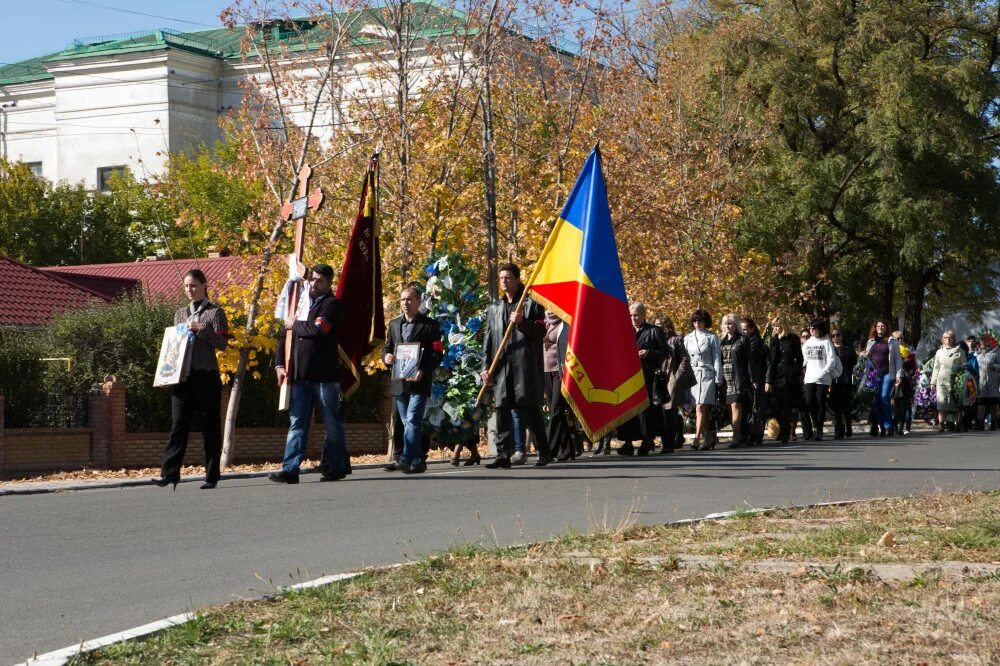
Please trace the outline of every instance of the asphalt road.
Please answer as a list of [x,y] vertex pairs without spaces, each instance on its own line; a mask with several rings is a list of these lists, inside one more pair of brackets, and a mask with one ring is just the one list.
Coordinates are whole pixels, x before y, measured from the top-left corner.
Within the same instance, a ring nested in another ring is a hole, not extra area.
[[262,479],[224,480],[216,491],[200,491],[195,483],[182,484],[175,490],[146,487],[0,497],[0,664],[14,663],[30,656],[204,606],[267,592],[274,586],[298,582],[362,566],[398,562],[464,542],[513,543],[549,537],[572,527],[582,530],[621,521],[635,505],[638,522],[660,523],[743,507],[765,507],[947,490],[1000,488],[1000,433],[944,435],[917,432],[905,439],[829,441],[770,448],[638,458],[602,457],[536,469],[529,466],[507,470],[437,466],[422,476],[407,476],[375,470],[357,471],[347,482],[319,483],[317,475],[306,475],[298,486],[279,486]]

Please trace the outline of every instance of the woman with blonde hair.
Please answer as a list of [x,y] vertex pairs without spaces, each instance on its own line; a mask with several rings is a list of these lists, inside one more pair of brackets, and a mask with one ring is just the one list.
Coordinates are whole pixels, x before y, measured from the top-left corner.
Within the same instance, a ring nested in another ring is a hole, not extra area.
[[778,315],[771,321],[772,333],[770,340],[767,371],[765,377],[765,391],[774,407],[779,427],[778,441],[786,444],[791,436],[792,408],[800,404],[802,393],[802,379],[803,359],[800,341],[796,333],[790,329],[787,319],[782,315]]
[[942,345],[935,354],[934,359],[931,383],[936,389],[939,432],[944,432],[947,415],[958,411],[959,401],[955,386],[955,378],[965,371],[966,363],[966,355],[963,349],[956,344],[956,337],[953,330],[949,329],[942,334],[941,341]]

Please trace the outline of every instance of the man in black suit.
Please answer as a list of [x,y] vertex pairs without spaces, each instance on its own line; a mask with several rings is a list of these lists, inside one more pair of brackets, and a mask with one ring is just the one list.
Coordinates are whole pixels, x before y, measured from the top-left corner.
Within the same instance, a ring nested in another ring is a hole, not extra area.
[[[350,461],[346,447],[344,429],[340,414],[340,375],[337,334],[343,318],[342,304],[331,292],[333,270],[328,264],[317,264],[312,270],[309,283],[310,308],[306,320],[287,319],[284,328],[291,331],[294,339],[291,395],[290,400],[290,427],[287,439],[282,471],[268,475],[271,481],[292,484],[298,483],[300,465],[305,453],[314,405],[318,404],[322,411],[326,434],[321,461],[322,481],[337,481],[350,474]],[[285,351],[285,335],[283,330],[278,342],[276,371],[279,384],[289,378],[284,367]]]
[[[516,308],[525,287],[520,280],[520,268],[512,262],[499,266],[499,280],[503,294],[487,311],[483,348],[485,353],[481,376],[483,383],[492,384],[497,427],[497,457],[485,467],[493,469],[509,469],[514,451],[514,429],[512,411],[517,408],[522,421],[535,435],[539,454],[534,466],[542,467],[550,463],[550,452],[542,414],[544,374],[542,341],[545,333],[543,307],[526,297],[521,308]],[[493,375],[488,370],[489,364],[498,351],[509,322],[514,324],[510,337]]]
[[[384,363],[391,367],[396,361],[396,347],[402,343],[419,343],[421,352],[415,370],[404,372],[399,367],[394,375],[391,388],[396,412],[403,424],[403,449],[397,460],[384,468],[388,471],[400,470],[406,473],[420,473],[426,471],[426,467],[421,435],[423,419],[431,389],[433,373],[440,363],[443,349],[440,326],[436,320],[420,312],[420,294],[414,287],[406,287],[401,291],[400,302],[402,315],[389,321],[387,340],[382,350]],[[397,378],[396,374],[404,374],[403,378]]]

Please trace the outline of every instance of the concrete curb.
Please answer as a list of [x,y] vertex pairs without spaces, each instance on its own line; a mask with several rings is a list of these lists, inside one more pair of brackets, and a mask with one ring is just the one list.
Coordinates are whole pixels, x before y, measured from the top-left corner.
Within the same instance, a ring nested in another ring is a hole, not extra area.
[[[49,493],[98,489],[116,489],[145,486],[151,485],[149,478],[108,481],[102,481],[71,483],[64,485],[56,485],[62,482],[41,482],[35,487],[0,489],[0,496],[48,494]],[[266,477],[269,474],[279,470],[275,469],[269,471],[222,474],[221,481]],[[182,476],[179,483],[203,482],[205,478],[201,475]],[[352,470],[378,469],[386,463],[352,465]],[[302,472],[303,475],[319,474],[319,470],[313,468]],[[447,460],[427,462],[428,466],[446,464]]]
[[[14,666],[61,666],[77,655],[122,642],[147,637],[173,627],[189,622],[198,616],[198,612],[188,612],[98,638],[84,641],[78,644],[32,657]],[[725,519],[735,515],[760,514],[789,509],[804,509],[834,506],[844,506],[865,502],[886,500],[891,498],[883,497],[761,508],[713,513],[700,518],[682,519],[663,524],[667,526],[678,526]],[[408,562],[369,568],[358,571],[324,576],[313,580],[278,588],[277,593],[258,596],[255,600],[262,601],[273,599],[290,590],[312,589],[355,578],[362,575],[389,571],[416,563]],[[378,467],[372,464],[366,467]],[[195,481],[201,478],[192,477]],[[526,544],[511,544],[513,546]]]

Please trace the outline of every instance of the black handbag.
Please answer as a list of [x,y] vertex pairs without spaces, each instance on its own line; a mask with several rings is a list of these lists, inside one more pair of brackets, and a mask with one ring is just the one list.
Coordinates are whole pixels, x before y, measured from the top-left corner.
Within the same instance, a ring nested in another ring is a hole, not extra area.
[[653,375],[653,379],[651,395],[653,405],[658,407],[662,406],[670,401],[670,394],[667,385],[667,381],[666,374],[661,370],[656,370]]

